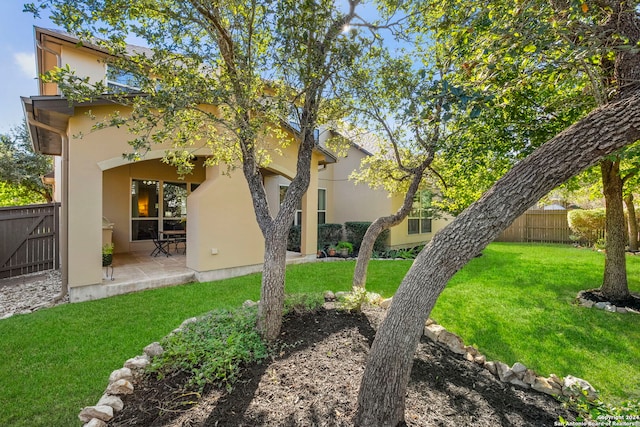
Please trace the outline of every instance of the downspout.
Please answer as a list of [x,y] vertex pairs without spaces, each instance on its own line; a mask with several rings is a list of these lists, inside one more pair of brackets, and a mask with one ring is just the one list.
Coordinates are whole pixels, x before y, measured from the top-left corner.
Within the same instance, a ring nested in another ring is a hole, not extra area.
[[27,115],[27,121],[29,125],[43,129],[57,134],[61,137],[62,143],[62,181],[61,222],[60,244],[61,250],[60,256],[61,260],[61,277],[62,285],[61,292],[54,298],[53,302],[56,303],[63,299],[68,293],[69,263],[69,254],[68,236],[69,216],[68,212],[69,200],[69,140],[66,132],[36,120],[31,111]]
[[[36,39],[36,47],[42,51],[45,51],[55,56],[56,58],[56,64],[58,68],[61,68],[62,62],[60,53],[57,52],[48,47],[42,45],[40,41]],[[39,93],[42,94],[44,93],[44,85],[41,78],[39,78],[39,85],[40,83]],[[61,94],[58,86],[57,93],[57,94]]]

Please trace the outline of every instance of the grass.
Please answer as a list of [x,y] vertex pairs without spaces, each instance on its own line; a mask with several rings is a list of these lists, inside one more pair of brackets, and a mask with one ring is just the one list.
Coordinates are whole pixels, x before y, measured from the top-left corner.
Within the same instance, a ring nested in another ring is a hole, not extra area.
[[[579,290],[598,286],[602,278],[603,257],[600,253],[563,246],[544,245],[492,244],[484,252],[484,256],[475,259],[454,277],[431,314],[441,324],[462,336],[466,343],[474,344],[491,359],[512,363],[520,361],[542,374],[573,375],[588,379],[607,400],[640,399],[640,332],[638,316],[583,309],[570,304]],[[3,359],[0,371],[0,426],[60,426],[79,425],[77,414],[82,407],[95,404],[104,390],[110,372],[122,366],[125,360],[140,353],[148,343],[159,340],[184,320],[213,310],[236,307],[247,299],[259,299],[260,275],[252,275],[218,282],[183,285],[77,304],[64,305],[0,321],[0,353]],[[334,262],[290,266],[287,271],[287,293],[349,290],[354,262]],[[393,295],[411,261],[376,261],[371,263],[368,276],[368,289],[387,297]],[[629,257],[628,262],[630,289],[640,292],[640,259]]]

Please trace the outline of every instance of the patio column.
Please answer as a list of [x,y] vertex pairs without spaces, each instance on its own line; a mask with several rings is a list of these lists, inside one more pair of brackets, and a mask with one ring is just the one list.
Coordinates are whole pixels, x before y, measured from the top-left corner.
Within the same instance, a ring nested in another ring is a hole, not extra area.
[[318,185],[318,157],[315,153],[312,158],[310,171],[311,173],[309,186],[305,194],[302,199],[302,213],[301,236],[301,256],[315,256],[317,252],[317,233]]

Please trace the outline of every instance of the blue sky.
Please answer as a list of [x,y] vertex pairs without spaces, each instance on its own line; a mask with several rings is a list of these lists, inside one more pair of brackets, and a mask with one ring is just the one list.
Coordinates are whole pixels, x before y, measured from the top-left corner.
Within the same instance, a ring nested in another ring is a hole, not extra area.
[[20,96],[29,96],[37,94],[33,30],[34,25],[50,28],[55,27],[50,21],[41,19],[37,20],[30,14],[22,12],[24,0],[0,0],[0,54],[3,59],[0,64],[0,133],[5,133],[22,122],[23,118]]

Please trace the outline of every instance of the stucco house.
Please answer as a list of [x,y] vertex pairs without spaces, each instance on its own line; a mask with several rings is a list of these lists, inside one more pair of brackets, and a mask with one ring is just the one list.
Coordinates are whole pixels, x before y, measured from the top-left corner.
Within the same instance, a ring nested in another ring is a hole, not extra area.
[[[123,128],[109,128],[90,133],[93,123],[87,112],[105,116],[115,109],[126,115],[127,108],[102,100],[70,106],[55,84],[40,81],[38,95],[21,98],[34,148],[38,152],[55,156],[55,200],[62,202],[61,244],[63,275],[68,284],[71,301],[83,301],[146,288],[130,284],[118,288],[105,279],[100,256],[103,239],[103,218],[114,225],[111,237],[117,254],[134,252],[151,253],[154,247],[153,235],[169,230],[186,230],[188,249],[183,257],[186,268],[192,270],[196,281],[207,281],[260,270],[263,259],[263,239],[256,222],[248,186],[241,171],[233,171],[230,176],[224,175],[225,166],[203,167],[206,152],[198,153],[194,173],[181,180],[174,168],[159,161],[167,147],[157,146],[140,161],[132,162],[122,156],[131,149],[127,142],[131,137]],[[317,222],[370,221],[381,215],[395,212],[403,198],[351,183],[347,178],[369,152],[359,144],[352,144],[346,158],[338,158],[319,143],[313,154],[310,185],[295,220],[303,226],[300,259],[316,258]],[[77,74],[118,86],[125,84],[107,70],[105,51],[87,45],[79,46],[75,38],[66,33],[35,27],[35,40],[38,76],[55,67],[69,65]],[[277,210],[281,190],[295,174],[297,145],[295,130],[285,128],[293,142],[262,172],[271,208]],[[442,220],[432,220],[414,215],[391,231],[389,246],[405,246],[427,241],[443,225]],[[320,143],[329,136],[330,131],[319,134]],[[73,136],[81,133],[85,135],[81,140]]]

